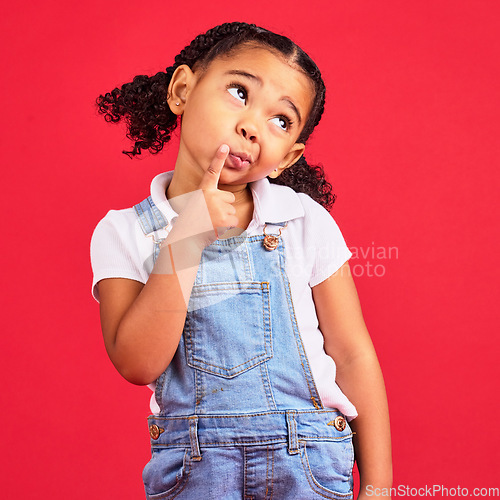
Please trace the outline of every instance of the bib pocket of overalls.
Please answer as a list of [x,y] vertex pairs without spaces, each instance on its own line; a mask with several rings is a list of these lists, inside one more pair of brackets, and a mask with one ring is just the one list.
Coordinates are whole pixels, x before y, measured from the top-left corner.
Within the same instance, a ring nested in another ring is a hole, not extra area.
[[185,448],[167,448],[153,450],[151,459],[144,468],[142,474],[147,500],[167,499],[175,498],[186,485],[191,469],[194,464],[190,457],[190,450]]
[[196,285],[192,289],[184,331],[184,339],[188,366],[225,378],[232,378],[272,358],[270,291],[268,282],[225,282]]
[[349,431],[348,435],[332,441],[328,440],[312,440],[302,441],[300,451],[303,468],[307,481],[313,492],[317,494],[319,498],[341,499],[345,500],[351,498],[353,486],[352,469],[354,462],[354,451],[352,441],[352,433]]

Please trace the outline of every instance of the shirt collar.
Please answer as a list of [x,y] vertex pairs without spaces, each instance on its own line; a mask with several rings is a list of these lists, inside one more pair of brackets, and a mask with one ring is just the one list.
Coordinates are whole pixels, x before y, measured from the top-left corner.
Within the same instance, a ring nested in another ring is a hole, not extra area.
[[[263,225],[266,223],[280,223],[289,221],[296,218],[304,217],[305,214],[303,206],[297,193],[292,189],[288,187],[275,184],[271,184],[267,178],[264,178],[249,184],[253,195],[254,203],[254,217],[259,225]],[[151,186],[151,195],[152,199],[155,204],[163,214],[170,224],[177,214],[173,209],[166,197],[166,191],[173,175],[173,170],[159,174],[152,179]]]
[[303,206],[297,193],[289,187],[270,183],[267,177],[249,184],[254,198],[254,209],[255,215],[259,223],[263,225],[266,223],[277,223],[286,222],[296,218],[303,217],[305,214]]

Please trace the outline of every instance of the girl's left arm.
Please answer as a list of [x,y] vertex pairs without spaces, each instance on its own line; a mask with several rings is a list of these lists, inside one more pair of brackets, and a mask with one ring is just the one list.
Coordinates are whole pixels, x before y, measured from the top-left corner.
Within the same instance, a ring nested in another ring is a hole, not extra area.
[[319,321],[319,327],[323,334],[325,352],[334,359],[337,369],[336,381],[343,392],[356,407],[358,416],[349,423],[355,433],[353,440],[355,455],[360,475],[360,493],[358,498],[373,497],[388,491],[392,484],[392,466],[389,415],[386,393],[382,373],[372,341],[364,321],[359,300],[348,261],[341,268],[326,280],[312,288],[313,297]]

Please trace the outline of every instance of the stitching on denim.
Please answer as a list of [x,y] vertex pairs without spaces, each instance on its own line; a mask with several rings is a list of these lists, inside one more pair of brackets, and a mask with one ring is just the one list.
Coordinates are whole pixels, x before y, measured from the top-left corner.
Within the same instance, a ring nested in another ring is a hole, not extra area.
[[279,248],[280,254],[280,271],[287,299],[294,332],[294,338],[296,343],[300,361],[304,374],[308,388],[311,398],[313,397],[305,366],[304,365],[302,355],[301,346],[303,350],[303,343],[300,347],[297,337],[298,329],[298,324],[296,324],[296,319],[294,307],[292,301],[291,295],[291,291],[289,286],[288,279],[285,272],[285,251],[284,244],[282,241]]
[[247,453],[246,448],[243,449],[244,463],[244,495],[246,499],[247,497]]
[[[238,286],[230,287],[231,282],[218,283],[214,283],[197,285],[197,287],[194,291],[194,295],[199,295],[198,291],[199,291],[201,287],[210,287],[217,286],[212,290],[203,290],[203,297],[207,293],[213,291],[213,292],[228,291],[232,291],[239,292],[242,290],[252,290],[259,291],[262,287],[262,283],[266,283],[268,282],[250,283],[244,283],[244,286]],[[224,287],[218,285],[226,285],[228,288],[222,288]],[[238,285],[244,282],[237,282]]]
[[[324,487],[320,484],[315,479],[308,460],[307,454],[306,445],[305,441],[302,441],[303,449],[304,453],[301,453],[301,459],[304,469],[307,480],[312,490],[316,493],[325,498],[334,499],[348,499],[352,498],[352,493],[345,493],[335,492]],[[323,490],[330,496],[327,496],[320,491],[314,488],[315,485],[319,489]],[[310,483],[312,479],[313,483]]]
[[[186,346],[187,353],[191,353],[187,357],[189,365],[201,370],[232,378],[269,359],[273,356],[270,320],[268,318],[270,314],[270,282],[256,282],[254,287],[250,288],[262,292],[258,294],[262,297],[262,325],[263,343],[264,351],[238,365],[228,368],[208,362],[195,356],[194,351],[193,333],[188,313],[185,324],[185,330],[189,337],[189,342]],[[218,288],[212,292],[226,291],[230,289],[224,288]],[[242,290],[241,286],[234,290]],[[210,371],[210,367],[217,370]]]
[[154,203],[150,195],[149,197],[134,206],[135,211],[138,217],[141,228],[146,236],[151,236],[153,233],[153,250],[152,255],[154,264],[156,261],[160,251],[160,245],[164,238],[158,238],[158,231],[169,226],[169,222]]
[[[270,359],[270,356],[263,353],[248,360],[244,363],[230,369],[225,368],[215,365],[206,362],[197,358],[192,357],[190,362],[188,362],[189,365],[201,371],[217,375],[226,376],[229,378],[233,378],[238,375],[248,370],[269,359]],[[233,372],[234,368],[241,367],[239,366],[244,366],[239,371]],[[260,361],[251,363],[254,359],[258,359]],[[209,367],[213,367],[212,371]],[[214,370],[218,369],[219,371]]]
[[352,476],[355,459],[354,449],[354,445],[352,439],[353,433],[351,433],[351,440],[350,444],[351,454],[351,462],[350,466],[351,470],[351,478]]
[[272,388],[267,367],[267,363],[261,363],[260,366],[261,376],[263,383],[265,393],[268,404],[270,410],[277,410],[277,407]]
[[135,211],[139,219],[143,232],[148,235],[165,227],[169,224],[168,220],[164,217],[162,213],[153,201],[151,196],[148,197],[134,206]]
[[186,356],[189,351],[192,345],[192,338],[191,325],[190,316],[188,313],[186,316],[184,327],[184,341],[186,354]]
[[268,354],[266,361],[272,358],[274,354],[273,349],[273,340],[271,322],[271,301],[270,288],[271,284],[268,282],[262,282],[262,313],[264,333],[265,348],[266,354]]
[[[226,252],[220,248],[216,248],[210,249],[210,246],[205,249],[203,261],[208,263],[212,262],[219,263],[235,272],[232,280],[238,282],[253,281],[253,273],[251,272],[250,257],[248,249],[248,245],[246,241],[242,241],[242,244],[234,248],[231,248],[229,252]],[[210,275],[204,275],[202,280],[196,280],[196,284],[203,284],[203,281],[210,281]],[[212,253],[215,255],[208,255]],[[207,269],[211,269],[209,266]]]
[[[212,243],[211,246],[233,246],[237,243],[242,243],[249,242],[260,241],[264,239],[264,235],[262,233],[261,235],[247,236],[235,236],[227,238],[219,239]],[[271,223],[274,224],[276,223]]]
[[202,257],[200,260],[193,287],[197,286],[203,282],[203,274],[205,270],[205,266],[203,256],[203,252],[205,251],[202,251]]
[[[154,224],[151,223],[148,217],[149,212],[151,208],[152,199],[150,203],[149,197],[140,203],[135,205],[134,208],[139,221],[139,224],[144,234],[148,237],[152,232],[156,233]],[[153,266],[156,261],[159,253],[160,248],[159,246],[161,242],[157,242],[153,236],[153,249],[152,253],[153,261]],[[146,208],[143,207],[146,205]]]
[[190,424],[189,429],[190,445],[191,449],[191,453],[192,455],[194,454],[193,437],[193,429],[191,425]]
[[[239,258],[239,266],[235,262],[233,265],[236,272],[236,276],[238,279],[238,281],[253,281],[253,273],[251,273],[250,255],[248,249],[248,245],[246,241],[237,248],[235,252],[231,252],[229,255],[233,262]],[[244,276],[240,276],[241,273]]]
[[274,482],[273,484],[274,478],[274,447],[271,447],[272,460],[271,475],[271,492],[269,500],[272,500],[274,487]]
[[298,453],[299,449],[298,445],[297,424],[295,417],[295,411],[293,410],[287,412],[286,417],[287,424],[288,430],[288,451],[290,454],[294,454]]
[[186,478],[183,484],[181,489],[172,497],[172,499],[176,497],[183,491],[187,484],[193,465],[192,461],[190,459],[189,463],[189,467],[186,476]]
[[[183,491],[187,484],[193,465],[190,459],[187,464],[185,458],[187,454],[187,450],[186,450],[183,463],[186,464],[185,470],[186,470],[186,474],[184,480],[185,481],[178,482],[170,489],[166,493],[162,493],[150,495],[147,495],[148,500],[157,500],[169,498],[174,499]],[[180,488],[180,490],[178,491],[175,490]]]
[[[237,440],[229,441],[224,441],[206,442],[201,440],[200,446],[232,445],[239,446],[250,446],[253,444],[272,444],[284,443],[288,444],[288,440],[286,436],[262,440],[255,440],[241,441]],[[298,439],[299,442],[326,440],[332,442],[336,442],[343,441],[350,436],[337,437],[327,436],[318,436],[310,437],[301,435]],[[155,442],[151,444],[153,448],[160,448],[173,447],[190,446],[190,442],[160,443]]]
[[[269,446],[266,446],[266,482],[265,499],[269,498],[268,497],[269,491],[271,489],[271,498],[272,496],[272,481],[271,483],[271,487],[269,485],[270,481],[269,474]],[[271,446],[271,453],[273,453],[273,449]]]
[[[224,441],[206,442],[202,440],[201,443],[202,447],[205,446],[212,446],[224,444],[227,445],[244,446],[248,446],[253,444],[280,443],[286,443],[287,441],[285,437],[281,438],[276,438],[261,440],[240,441],[236,440],[232,441]],[[177,447],[186,446],[190,446],[189,442],[181,442],[177,443],[155,443],[153,447],[156,448],[163,448],[172,446]]]
[[265,498],[267,498],[268,492],[268,487],[269,469],[269,447],[267,444],[266,449],[266,483],[265,481],[266,487],[265,494]]
[[[294,330],[294,336],[299,354],[300,360],[310,395],[316,409],[322,408],[323,406],[312,375],[298,327],[291,291],[290,285],[285,268],[285,248],[284,243],[280,237],[280,269],[286,295],[288,300],[289,310],[291,315],[292,323]],[[319,408],[316,402],[316,398],[319,400],[320,404]],[[307,365],[307,369],[304,363],[304,359]],[[313,389],[310,388],[312,384]]]
[[195,413],[197,413],[200,409],[201,404],[203,399],[203,392],[204,392],[202,388],[203,381],[201,380],[202,374],[199,370],[194,370],[195,392]]
[[[202,363],[207,366],[209,366],[223,370],[228,372],[232,372],[234,368],[238,368],[247,364],[251,362],[256,359],[261,358],[264,356],[268,359],[268,357],[267,353],[263,353],[255,356],[240,364],[235,366],[230,369],[225,368],[217,365],[212,364],[200,359],[193,356],[191,360],[196,361]],[[236,374],[242,373],[246,369],[242,369],[241,371],[236,372]]]
[[295,414],[292,414],[292,418],[294,434],[294,442],[296,439],[297,443],[296,442],[295,445],[298,451],[298,440],[297,427],[297,423],[295,418]]
[[352,436],[352,434],[353,433],[341,436],[325,436],[309,435],[305,435],[301,434],[301,438],[299,439],[300,441],[304,440],[313,441],[321,439],[322,440],[337,441],[341,441]]
[[[200,445],[204,446],[208,445],[212,446],[222,444],[246,445],[246,446],[258,443],[285,443],[289,445],[288,434],[268,439],[255,440],[251,439],[242,441],[235,439],[231,441],[222,441],[206,442],[201,440]],[[316,442],[320,441],[339,442],[347,440],[352,440],[353,433],[342,436],[330,436],[306,435],[297,433],[297,443],[305,443],[308,441]],[[151,444],[152,448],[178,447],[185,446],[190,446],[191,442],[170,442],[166,441],[160,442],[151,440]],[[201,416],[197,416],[198,420],[202,417]],[[353,464],[354,466],[354,460],[352,460]]]
[[245,252],[246,256],[245,263],[245,271],[247,279],[251,280],[252,282],[255,278],[254,279],[255,274],[255,270],[249,249],[248,243],[249,242],[245,241]]
[[[269,287],[269,281],[241,281],[231,282],[227,281],[225,282],[218,282],[204,283],[196,285],[196,287],[193,287],[193,291],[192,295],[200,295],[204,296],[208,292],[230,291],[241,292],[241,290],[245,290],[266,291]],[[208,290],[201,290],[204,288],[208,288]],[[263,287],[264,283],[268,286]],[[209,288],[213,287],[213,289]]]
[[192,459],[196,461],[200,461],[202,459],[201,454],[198,438],[197,431],[197,417],[190,417],[189,424],[190,422],[189,428],[190,440]]
[[151,227],[151,231],[149,231],[150,225],[145,215],[145,211],[143,205],[147,200],[144,200],[138,204],[135,205],[134,208],[139,219],[140,224],[143,231],[145,235],[149,234],[153,230]]
[[[261,282],[262,290],[262,312],[264,332],[265,348],[266,353],[269,355],[269,360],[273,355],[272,329],[271,324],[271,297],[270,290],[271,284],[268,282]],[[267,286],[262,286],[265,284]]]
[[147,199],[151,207],[151,211],[152,215],[155,220],[156,224],[155,223],[156,229],[162,228],[168,225],[168,221],[167,220],[163,215],[157,206],[153,201],[151,196],[150,195]]
[[[276,411],[274,412],[260,412],[251,414],[237,415],[219,415],[215,414],[209,415],[198,415],[199,419],[208,418],[243,418],[247,419],[252,417],[281,415],[284,416],[286,415],[286,411]],[[301,415],[312,414],[316,415],[321,414],[341,414],[340,410],[332,409],[324,409],[320,410],[295,410],[297,415]],[[158,420],[187,420],[190,416],[160,416],[152,415],[148,417],[151,421]]]

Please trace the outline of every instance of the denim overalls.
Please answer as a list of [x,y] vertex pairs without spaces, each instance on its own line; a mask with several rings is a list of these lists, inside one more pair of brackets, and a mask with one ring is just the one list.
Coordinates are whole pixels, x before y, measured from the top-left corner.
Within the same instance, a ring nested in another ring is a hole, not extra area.
[[[156,397],[161,414],[148,417],[152,457],[142,472],[147,499],[245,499],[352,499],[352,470],[354,459],[351,430],[343,415],[337,410],[323,408],[311,372],[298,329],[285,264],[284,238],[279,237],[275,250],[264,248],[264,235],[247,237],[243,235],[218,240],[204,249],[190,299],[183,334],[172,362],[156,382]],[[144,234],[153,236],[155,242],[154,259],[159,254],[159,246],[156,232],[169,224],[150,197],[135,207]],[[280,225],[286,231],[287,221],[266,228],[267,233],[276,233]]]

